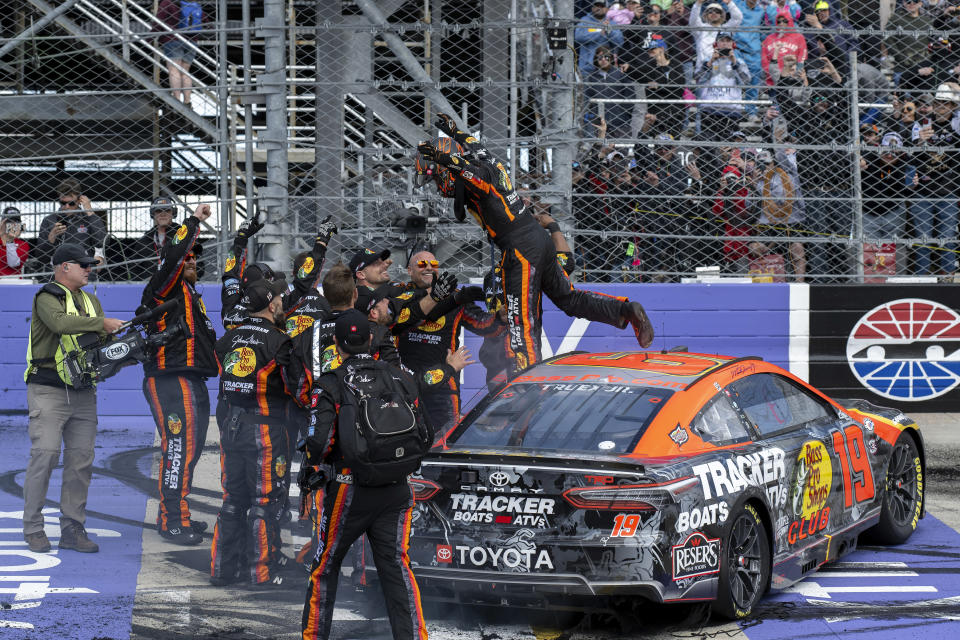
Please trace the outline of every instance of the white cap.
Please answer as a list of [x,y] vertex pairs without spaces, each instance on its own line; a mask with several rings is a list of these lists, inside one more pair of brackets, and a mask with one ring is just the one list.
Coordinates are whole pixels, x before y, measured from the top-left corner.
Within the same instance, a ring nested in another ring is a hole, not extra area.
[[955,104],[960,104],[960,93],[958,93],[954,86],[949,83],[943,83],[938,86],[933,99],[937,101],[951,102]]

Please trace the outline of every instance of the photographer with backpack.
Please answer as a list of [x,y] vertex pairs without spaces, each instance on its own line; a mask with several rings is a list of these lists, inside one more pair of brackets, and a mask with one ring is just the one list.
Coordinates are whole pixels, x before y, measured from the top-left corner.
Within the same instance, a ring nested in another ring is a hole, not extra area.
[[[304,442],[307,475],[297,479],[301,487],[324,487],[323,512],[319,520],[321,542],[311,568],[302,620],[303,639],[327,639],[330,633],[341,564],[351,544],[365,533],[371,544],[394,638],[426,640],[427,634],[418,588],[406,553],[415,499],[406,477],[418,469],[423,456],[433,444],[433,433],[426,425],[418,399],[418,382],[406,371],[369,355],[370,325],[366,316],[357,310],[347,310],[336,319],[334,338],[336,347],[345,359],[339,367],[326,372],[316,381],[312,392],[310,434]],[[449,355],[440,375],[447,378],[470,363],[464,349]]]

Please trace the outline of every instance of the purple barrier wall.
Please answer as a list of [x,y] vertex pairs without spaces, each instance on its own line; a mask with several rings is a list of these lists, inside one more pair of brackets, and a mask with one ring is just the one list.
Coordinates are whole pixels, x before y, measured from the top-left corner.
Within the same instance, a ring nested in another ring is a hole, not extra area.
[[[788,356],[789,286],[773,284],[711,284],[707,285],[627,284],[621,285],[596,285],[591,289],[611,295],[624,295],[642,302],[646,307],[657,332],[655,349],[685,345],[692,351],[738,355],[757,355],[786,367]],[[39,287],[24,285],[0,285],[0,299],[4,300],[0,314],[0,391],[3,399],[0,403],[0,413],[20,415],[26,413],[26,392],[23,378],[26,344],[32,300]],[[544,355],[577,349],[597,351],[638,349],[633,332],[568,317],[544,300]],[[128,426],[153,424],[141,390],[142,368],[135,366],[126,369],[100,386],[99,400],[101,423]],[[87,288],[98,296],[107,315],[127,320],[139,304],[141,285],[111,284]],[[200,287],[211,319],[220,334],[220,285],[207,284]],[[467,403],[483,385],[484,374],[481,365],[474,365],[465,372],[463,399]],[[466,343],[476,355],[480,341],[467,332]],[[214,403],[216,382],[212,379],[208,384]]]

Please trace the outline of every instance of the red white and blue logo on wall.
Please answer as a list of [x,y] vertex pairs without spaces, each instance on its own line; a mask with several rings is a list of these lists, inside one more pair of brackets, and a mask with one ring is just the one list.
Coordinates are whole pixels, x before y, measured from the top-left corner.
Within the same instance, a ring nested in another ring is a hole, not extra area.
[[876,394],[894,400],[922,401],[940,397],[960,385],[960,314],[939,302],[916,298],[904,298],[886,302],[865,313],[853,327],[848,338],[846,348],[847,361],[854,376],[866,387]]

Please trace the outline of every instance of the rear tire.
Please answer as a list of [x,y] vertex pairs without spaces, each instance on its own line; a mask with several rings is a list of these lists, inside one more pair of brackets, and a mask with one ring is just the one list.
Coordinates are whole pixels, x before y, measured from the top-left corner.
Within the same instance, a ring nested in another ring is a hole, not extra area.
[[753,504],[744,504],[733,516],[723,541],[717,598],[711,607],[718,617],[731,620],[741,619],[749,616],[766,591],[771,572],[771,552],[766,526]]
[[882,508],[879,522],[867,532],[865,537],[878,544],[895,545],[905,542],[915,530],[922,512],[924,479],[925,472],[916,443],[908,433],[902,433],[897,440],[890,455],[882,501]]

